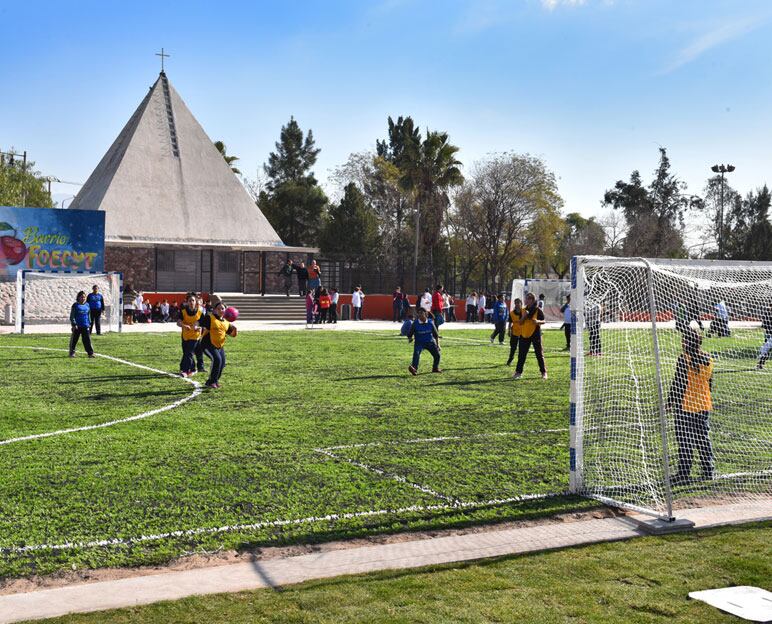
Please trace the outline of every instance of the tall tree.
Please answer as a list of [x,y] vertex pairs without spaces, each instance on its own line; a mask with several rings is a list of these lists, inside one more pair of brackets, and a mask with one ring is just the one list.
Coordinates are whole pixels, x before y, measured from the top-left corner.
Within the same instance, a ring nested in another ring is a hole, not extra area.
[[20,157],[12,159],[4,157],[0,160],[0,206],[54,207],[47,189],[47,180],[36,171],[34,162],[27,161],[26,166]]
[[578,255],[602,255],[606,248],[606,234],[602,225],[596,221],[594,217],[586,218],[578,213],[569,213],[564,220],[556,243],[556,248],[551,267],[561,280],[570,270],[571,257]]
[[339,204],[334,204],[330,207],[327,220],[321,235],[321,249],[324,254],[334,255],[346,261],[356,260],[361,261],[372,256],[373,252],[378,250],[379,235],[378,228],[378,220],[372,208],[367,204],[365,196],[353,182],[345,187],[344,195]]
[[265,191],[261,192],[258,201],[258,205],[284,242],[291,245],[314,245],[318,243],[327,204],[327,199],[311,171],[320,151],[315,145],[311,129],[304,137],[303,132],[295,119],[291,117],[290,122],[281,128],[280,139],[275,145],[276,151],[269,154],[268,163],[263,166],[268,179]]
[[463,183],[464,178],[459,167],[462,163],[455,158],[459,148],[451,144],[447,133],[428,131],[426,137],[420,144],[408,143],[399,159],[398,165],[402,174],[400,180],[402,187],[413,194],[415,205],[415,238],[413,287],[417,290],[418,261],[421,241],[428,256],[428,267],[431,278],[435,282],[434,251],[440,240],[445,216],[450,203],[448,193],[449,189]]
[[670,173],[670,163],[665,148],[660,148],[660,161],[651,184],[644,188],[639,171],[633,171],[629,182],[618,181],[613,189],[606,192],[603,203],[623,212],[628,226],[628,230],[624,245],[624,253],[628,255],[658,257],[683,257],[685,253],[682,231],[684,226],[684,214],[688,209],[698,207],[701,201],[698,197],[686,195],[686,184]]
[[225,161],[231,169],[234,174],[241,175],[241,171],[236,167],[232,164],[239,160],[239,157],[227,154],[227,150],[226,146],[223,141],[214,141],[214,145],[218,151],[223,157]]
[[772,224],[770,224],[770,210],[771,196],[768,188],[765,184],[762,188],[748,194],[745,199],[736,198],[732,205],[728,210],[727,220],[726,256],[735,260],[750,260],[765,261],[772,260]]
[[[739,193],[723,180],[723,186],[721,176],[717,175],[709,178],[703,193],[704,199],[703,210],[699,212],[704,224],[703,231],[704,240],[709,247],[717,250],[719,238],[723,239],[725,245],[729,238],[732,230],[732,224],[730,216],[731,209],[738,202],[742,203],[742,198]],[[734,215],[739,216],[736,210]],[[711,255],[717,256],[717,252]],[[721,221],[723,215],[723,225]]]

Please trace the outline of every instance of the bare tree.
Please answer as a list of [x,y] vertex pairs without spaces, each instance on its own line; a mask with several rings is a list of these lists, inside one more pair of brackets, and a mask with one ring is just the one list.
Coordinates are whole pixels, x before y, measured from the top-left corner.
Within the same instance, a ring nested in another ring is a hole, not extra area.
[[450,216],[455,230],[478,251],[483,265],[483,270],[493,284],[503,284],[520,260],[522,265],[534,260],[531,242],[531,226],[541,213],[559,210],[563,203],[557,191],[555,176],[538,157],[501,152],[475,164],[468,180],[455,196],[454,206]]
[[598,223],[604,229],[606,240],[606,254],[613,256],[621,256],[627,231],[627,226],[623,214],[615,210],[611,210],[598,219]]

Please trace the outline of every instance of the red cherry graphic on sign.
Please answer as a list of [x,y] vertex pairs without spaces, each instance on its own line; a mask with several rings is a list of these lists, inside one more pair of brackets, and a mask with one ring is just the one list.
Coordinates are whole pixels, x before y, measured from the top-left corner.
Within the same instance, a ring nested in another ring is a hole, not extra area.
[[8,223],[2,222],[0,225],[0,231],[7,230],[13,230],[14,236],[4,236],[0,237],[0,259],[4,259],[8,265],[15,265],[21,262],[27,254],[27,248],[23,241],[16,238],[16,230]]

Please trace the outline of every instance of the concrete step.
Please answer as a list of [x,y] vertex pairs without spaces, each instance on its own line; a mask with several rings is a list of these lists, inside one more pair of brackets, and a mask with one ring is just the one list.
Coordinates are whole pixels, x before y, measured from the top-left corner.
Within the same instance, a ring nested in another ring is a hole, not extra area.
[[247,295],[232,294],[221,296],[227,305],[235,307],[239,310],[241,320],[279,320],[296,321],[305,319],[305,299],[300,297],[294,297]]

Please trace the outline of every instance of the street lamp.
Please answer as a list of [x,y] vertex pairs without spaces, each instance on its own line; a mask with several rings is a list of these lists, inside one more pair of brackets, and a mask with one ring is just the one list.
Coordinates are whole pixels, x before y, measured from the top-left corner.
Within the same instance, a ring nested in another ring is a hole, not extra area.
[[735,170],[735,166],[722,164],[712,166],[711,169],[714,173],[720,173],[721,184],[720,189],[719,229],[718,238],[718,253],[719,259],[723,259],[723,249],[724,217],[724,177],[725,173],[730,173]]

